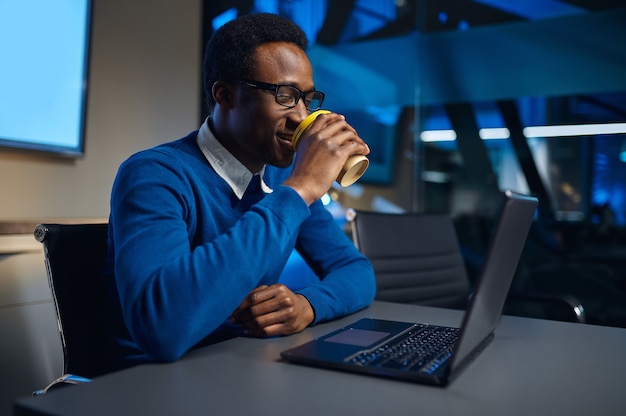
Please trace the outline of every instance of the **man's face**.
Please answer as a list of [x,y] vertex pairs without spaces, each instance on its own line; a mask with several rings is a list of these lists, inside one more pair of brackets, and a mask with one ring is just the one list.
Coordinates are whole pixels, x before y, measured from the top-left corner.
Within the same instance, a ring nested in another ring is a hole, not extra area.
[[[281,167],[288,167],[292,162],[295,154],[291,142],[292,135],[298,124],[309,114],[302,99],[291,109],[278,104],[272,91],[255,89],[243,84],[238,84],[235,88],[235,102],[229,128],[233,133],[230,151],[253,172],[257,171],[265,164]],[[303,91],[309,91],[314,89],[311,64],[304,51],[295,45],[288,43],[268,43],[260,46],[257,50],[255,58],[257,65],[256,72],[252,74],[251,81],[258,81],[273,84],[289,84]]]

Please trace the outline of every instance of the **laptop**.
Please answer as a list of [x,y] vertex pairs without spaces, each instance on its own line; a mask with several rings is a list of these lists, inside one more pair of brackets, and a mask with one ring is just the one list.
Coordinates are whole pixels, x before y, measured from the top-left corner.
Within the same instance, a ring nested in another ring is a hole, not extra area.
[[365,318],[299,346],[281,352],[281,357],[288,362],[440,386],[447,386],[492,340],[531,225],[538,202],[537,198],[505,191],[495,228],[491,236],[486,258],[474,292],[470,299],[460,328],[417,323]]

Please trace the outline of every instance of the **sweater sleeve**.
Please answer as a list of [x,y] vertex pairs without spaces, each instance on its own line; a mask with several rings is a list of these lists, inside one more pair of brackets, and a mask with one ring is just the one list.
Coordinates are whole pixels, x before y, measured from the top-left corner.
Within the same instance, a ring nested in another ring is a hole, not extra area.
[[301,226],[296,247],[300,254],[320,278],[320,282],[304,288],[298,292],[307,298],[313,307],[315,312],[314,324],[333,319],[352,313],[369,305],[375,296],[376,287],[373,269],[370,262],[357,250],[352,242],[330,214],[318,200],[310,208],[312,213]]
[[270,284],[277,281],[289,255],[295,247],[320,278],[319,282],[304,288],[299,292],[309,300],[315,312],[315,323],[339,317],[367,306],[374,297],[375,285],[371,264],[358,251],[319,201],[309,207],[292,188],[274,184],[274,191],[244,213],[237,209],[237,202],[227,184],[211,169],[203,158],[191,153],[166,147],[139,153],[122,164],[112,190],[110,224],[115,284],[125,327],[136,346],[154,361],[173,361],[219,328],[250,291],[262,284]]
[[192,162],[151,154],[149,158],[141,155],[132,158],[121,166],[112,191],[110,223],[112,233],[115,281],[124,323],[134,343],[154,361],[174,361],[222,325],[247,294],[281,267],[273,253],[284,253],[285,261],[292,248],[301,224],[309,217],[309,209],[296,192],[282,186],[242,215],[235,215],[230,203],[231,194],[219,188],[221,183],[202,184],[205,178],[190,179],[195,167]]

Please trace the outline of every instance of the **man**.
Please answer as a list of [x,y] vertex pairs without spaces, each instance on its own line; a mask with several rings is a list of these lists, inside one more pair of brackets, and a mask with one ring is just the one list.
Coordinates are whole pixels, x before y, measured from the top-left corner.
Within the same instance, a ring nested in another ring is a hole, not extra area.
[[[294,334],[313,324],[349,314],[367,306],[376,294],[372,266],[357,250],[318,200],[331,186],[349,155],[369,153],[369,148],[340,114],[321,114],[301,138],[297,154],[292,149],[291,136],[301,120],[322,104],[324,95],[314,89],[312,67],[306,55],[307,38],[293,22],[272,14],[253,14],[228,23],[216,32],[206,47],[204,83],[212,113],[200,129],[183,138],[134,155],[121,165],[112,190],[109,232],[109,276],[114,321],[117,359],[128,363],[176,360],[196,345],[210,341],[229,328],[245,335],[259,337]],[[296,292],[276,282],[294,246],[321,280]]]

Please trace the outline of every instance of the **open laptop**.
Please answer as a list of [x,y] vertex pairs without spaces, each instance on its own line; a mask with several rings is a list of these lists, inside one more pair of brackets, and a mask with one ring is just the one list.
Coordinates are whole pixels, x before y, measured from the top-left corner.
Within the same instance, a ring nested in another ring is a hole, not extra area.
[[[442,386],[446,385],[460,373],[492,340],[532,222],[538,201],[535,197],[504,191],[504,199],[495,228],[491,236],[486,258],[474,292],[470,300],[460,328],[366,318],[297,347],[282,352],[281,357],[290,362]],[[437,346],[429,345],[432,340]]]

